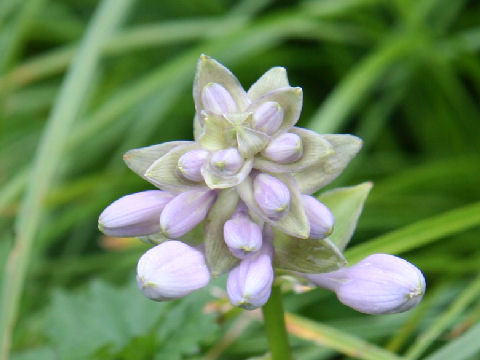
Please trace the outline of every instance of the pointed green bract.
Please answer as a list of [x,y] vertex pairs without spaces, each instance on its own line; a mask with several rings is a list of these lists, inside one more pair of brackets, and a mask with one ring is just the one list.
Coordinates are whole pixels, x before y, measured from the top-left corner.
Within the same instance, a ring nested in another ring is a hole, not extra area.
[[202,148],[197,144],[192,142],[178,146],[171,150],[159,159],[157,160],[146,170],[145,175],[146,179],[161,189],[174,192],[185,191],[203,188],[207,188],[205,182],[194,182],[182,176],[178,168],[178,161],[181,156],[190,151]]
[[305,239],[308,238],[310,230],[308,221],[302,204],[301,195],[298,190],[294,179],[289,174],[274,174],[274,176],[284,183],[288,188],[290,192],[290,207],[288,212],[285,216],[278,220],[269,219],[261,210],[254,199],[253,192],[253,183],[251,177],[247,177],[244,182],[237,186],[237,190],[242,200],[247,206],[247,207],[263,220],[267,223],[271,224],[274,228],[292,236]]
[[302,156],[299,160],[289,163],[281,164],[265,158],[260,155],[255,158],[254,168],[261,170],[273,172],[288,173],[298,172],[316,164],[321,159],[331,155],[334,153],[332,145],[324,139],[324,137],[312,131],[295,127],[288,132],[294,133],[300,136],[303,144],[303,152]]
[[342,252],[348,244],[355,230],[360,215],[367,197],[373,185],[370,181],[355,186],[340,188],[325,192],[318,197],[318,200],[325,204],[330,210],[334,216],[335,220],[334,232],[328,237]]
[[206,55],[202,54],[197,64],[197,68],[194,81],[193,94],[196,110],[198,114],[204,109],[201,98],[202,89],[209,83],[217,83],[223,86],[232,96],[238,107],[238,111],[243,111],[249,106],[250,102],[245,91],[238,80],[233,73],[217,61]]
[[287,70],[283,67],[273,67],[262,75],[250,88],[247,93],[247,94],[251,101],[254,101],[270,92],[278,89],[284,87],[289,87],[289,84],[287,76]]
[[278,130],[273,135],[279,134],[285,132],[296,124],[300,116],[303,98],[302,89],[298,87],[283,87],[275,90],[261,97],[247,109],[253,113],[261,104],[271,101],[276,102],[284,109],[284,116],[282,124]]
[[230,175],[220,174],[216,169],[212,167],[209,160],[202,169],[202,176],[204,177],[206,185],[211,189],[223,189],[233,187],[241,183],[249,174],[252,168],[253,163],[253,159],[249,159],[244,162],[242,167],[236,174]]
[[350,135],[340,135],[335,134],[331,135],[322,135],[322,137],[330,143],[334,151],[332,155],[323,158],[311,166],[299,172],[293,174],[299,186],[301,193],[308,194],[312,194],[331,182],[339,175],[361,148],[362,144],[362,140],[356,136]]
[[238,149],[241,154],[246,157],[253,157],[257,153],[263,150],[268,143],[269,139],[269,136],[259,131],[246,127],[242,127],[237,130],[237,137]]
[[129,168],[137,174],[145,179],[145,173],[148,168],[157,160],[171,150],[177,146],[189,144],[193,144],[193,142],[187,141],[174,141],[130,150],[123,155],[123,159]]
[[233,124],[224,117],[220,115],[210,114],[199,120],[204,122],[203,131],[200,137],[200,143],[205,149],[213,151],[224,149],[233,146],[235,142],[235,138],[233,130]]
[[206,261],[212,276],[217,277],[232,269],[239,261],[229,250],[224,240],[223,231],[224,223],[230,218],[236,207],[239,199],[238,195],[234,189],[228,189],[220,192],[215,203],[209,212],[204,224],[204,240]]
[[334,243],[327,238],[323,239],[300,239],[289,236],[279,231],[275,231],[274,242],[275,251],[274,266],[281,269],[296,271],[304,273],[321,273],[334,271],[346,265],[347,263],[340,250],[336,247]]

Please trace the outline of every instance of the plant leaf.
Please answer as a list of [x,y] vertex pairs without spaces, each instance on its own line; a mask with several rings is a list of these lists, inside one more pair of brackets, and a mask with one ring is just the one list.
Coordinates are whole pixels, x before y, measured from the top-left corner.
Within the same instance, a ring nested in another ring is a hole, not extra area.
[[254,214],[274,227],[274,229],[278,229],[285,233],[295,237],[306,239],[309,235],[310,230],[308,221],[302,203],[301,195],[298,190],[296,183],[292,176],[288,174],[273,174],[289,188],[291,200],[290,203],[290,208],[287,214],[279,220],[273,220],[266,217],[258,206],[253,195],[253,184],[252,179],[249,175],[242,183],[237,186],[237,190],[242,200]]
[[224,240],[223,231],[223,225],[230,217],[234,211],[238,203],[239,197],[235,189],[228,189],[220,192],[215,203],[211,209],[204,223],[204,232],[206,260],[210,271],[213,277],[218,277],[232,268],[240,261],[232,255]]
[[201,93],[204,87],[209,83],[217,83],[223,86],[232,96],[239,108],[238,111],[242,111],[246,109],[250,103],[250,102],[245,91],[238,80],[232,72],[220,63],[203,53],[197,63],[197,68],[194,81],[193,93],[196,111],[199,113],[204,109],[201,99]]
[[317,163],[299,172],[293,174],[298,183],[301,193],[307,194],[311,194],[333,181],[343,170],[360,149],[362,144],[362,140],[352,135],[347,135],[327,134],[322,136],[330,143],[334,150],[333,154],[322,159]]
[[370,181],[356,186],[333,189],[322,194],[317,199],[325,204],[333,214],[335,219],[335,223],[333,233],[328,238],[342,251],[347,246],[355,230],[358,219],[363,209],[364,204],[369,193],[373,185]]
[[181,145],[192,144],[188,141],[173,141],[160,144],[130,150],[124,154],[123,159],[129,168],[137,174],[148,181],[144,176],[147,169],[157,160],[171,150],[176,147]]
[[303,170],[317,163],[319,159],[324,158],[334,153],[333,146],[320,135],[312,131],[305,129],[295,127],[289,130],[289,132],[297,134],[301,137],[303,146],[303,155],[299,160],[289,163],[281,164],[265,158],[260,155],[255,157],[254,168],[265,171],[287,173],[291,173]]
[[275,231],[274,242],[275,249],[274,266],[278,268],[306,273],[321,273],[334,271],[348,264],[340,251],[328,238],[322,239],[300,239],[289,236],[279,231]]
[[249,89],[247,93],[248,96],[251,101],[254,101],[270,92],[278,89],[284,87],[288,87],[290,86],[288,81],[286,68],[282,67],[273,67],[263,74]]
[[253,113],[262,104],[269,101],[274,101],[280,104],[284,111],[284,118],[281,126],[273,135],[279,134],[285,132],[290,128],[295,125],[299,118],[301,113],[303,97],[302,89],[299,87],[283,87],[270,92],[261,97],[248,108],[248,111]]
[[150,182],[161,189],[174,192],[192,190],[203,188],[207,188],[205,182],[194,182],[182,176],[178,169],[178,159],[184,154],[190,151],[200,149],[200,145],[193,142],[188,142],[187,144],[181,145],[174,148],[153,163],[145,172],[145,178]]

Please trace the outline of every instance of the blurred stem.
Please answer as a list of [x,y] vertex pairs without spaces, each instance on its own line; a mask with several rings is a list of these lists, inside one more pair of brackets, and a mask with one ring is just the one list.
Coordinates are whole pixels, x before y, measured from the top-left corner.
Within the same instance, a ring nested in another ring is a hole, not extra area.
[[291,358],[287,332],[286,331],[281,289],[279,285],[273,285],[272,292],[269,300],[262,308],[266,333],[272,357],[272,360],[290,360]]

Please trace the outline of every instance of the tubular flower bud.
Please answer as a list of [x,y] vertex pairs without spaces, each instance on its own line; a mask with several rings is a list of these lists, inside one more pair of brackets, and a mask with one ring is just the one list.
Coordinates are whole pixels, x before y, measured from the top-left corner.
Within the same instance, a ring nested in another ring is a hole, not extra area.
[[280,104],[274,101],[265,102],[257,108],[253,115],[252,124],[254,128],[263,132],[270,135],[276,132],[280,127],[283,121],[284,117],[284,110]]
[[360,312],[370,314],[387,314],[404,312],[417,305],[422,299],[426,285],[424,277],[420,270],[405,260],[392,255],[382,254],[372,254],[352,267],[342,269],[329,273],[310,275],[305,275],[309,280],[318,285],[334,291],[342,303]]
[[165,191],[155,190],[150,190],[124,196],[111,204],[100,214],[98,228],[105,234],[110,236],[123,237],[140,236],[149,235],[160,231],[159,217],[162,211],[168,202],[172,200],[174,196]]
[[178,162],[178,168],[184,177],[192,181],[198,182],[203,180],[201,173],[201,168],[204,164],[209,154],[208,150],[200,149],[190,151],[181,156]]
[[254,190],[254,198],[261,209],[267,217],[273,220],[279,220],[288,212],[290,203],[290,193],[287,186],[275,177],[262,173],[255,177],[253,186]]
[[204,108],[208,111],[212,113],[220,115],[226,113],[232,113],[237,111],[237,106],[231,94],[221,85],[217,83],[208,83],[203,89],[201,95],[202,100]]
[[289,133],[285,133],[272,140],[262,153],[263,156],[273,161],[284,164],[293,162],[298,160],[302,157],[303,153],[303,146],[301,138],[297,134]]
[[234,256],[240,259],[245,259],[250,254],[259,250],[262,245],[262,233],[260,227],[254,222],[250,218],[247,214],[241,213],[235,215],[229,220],[226,221],[224,225],[224,238],[225,242]]
[[237,149],[233,148],[221,150],[215,152],[210,159],[210,163],[212,167],[216,169],[221,173],[228,175],[232,175],[238,172],[243,165],[244,161]]
[[334,219],[333,215],[327,207],[322,203],[313,197],[309,195],[303,195],[302,199],[305,211],[310,224],[310,233],[309,237],[313,239],[322,239],[328,236],[332,233],[334,224]]
[[191,230],[205,218],[210,208],[213,204],[216,198],[216,191],[192,190],[182,193],[169,202],[162,212],[160,218],[160,223],[161,231],[169,238],[177,238],[185,234]]
[[179,241],[174,240],[165,242],[150,249],[142,255],[137,266],[137,283],[140,290],[149,298],[158,301],[162,301],[176,299],[187,295],[194,291],[207,285],[210,279],[210,275],[202,252]]
[[267,242],[263,245],[261,250],[257,253],[243,259],[237,267],[230,271],[227,281],[227,291],[230,302],[235,306],[241,307],[245,309],[250,310],[263,306],[268,300],[270,296],[272,284],[274,279],[274,272],[272,266],[272,262],[273,250],[271,244]]

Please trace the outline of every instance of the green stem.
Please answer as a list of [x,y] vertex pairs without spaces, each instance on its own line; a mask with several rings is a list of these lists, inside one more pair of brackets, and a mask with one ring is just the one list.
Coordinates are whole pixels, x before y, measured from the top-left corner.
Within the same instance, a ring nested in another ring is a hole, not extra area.
[[285,325],[284,310],[283,311],[282,296],[280,286],[277,285],[273,286],[271,295],[269,300],[262,308],[266,333],[272,357],[270,358],[273,360],[291,360],[289,343],[288,342],[288,337]]

